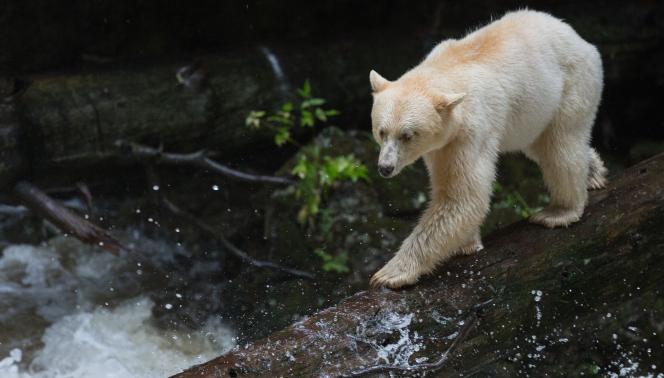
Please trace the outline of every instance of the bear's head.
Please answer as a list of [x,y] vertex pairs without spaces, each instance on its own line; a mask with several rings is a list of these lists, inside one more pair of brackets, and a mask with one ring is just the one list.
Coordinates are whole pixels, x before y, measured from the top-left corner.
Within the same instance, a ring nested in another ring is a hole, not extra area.
[[374,100],[371,114],[373,135],[381,148],[378,163],[378,168],[380,175],[387,178],[395,176],[406,166],[412,163],[426,153],[442,148],[456,135],[460,127],[460,122],[452,111],[463,99],[466,94],[446,93],[432,87],[425,77],[404,77],[395,81],[389,81],[373,70],[369,73]]

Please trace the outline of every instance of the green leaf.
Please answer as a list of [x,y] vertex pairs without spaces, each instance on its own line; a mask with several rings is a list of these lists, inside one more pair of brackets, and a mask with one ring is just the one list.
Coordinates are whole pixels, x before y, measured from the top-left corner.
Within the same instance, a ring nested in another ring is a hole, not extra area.
[[309,81],[307,78],[304,83],[302,88],[301,88],[297,90],[299,95],[304,99],[307,99],[311,97],[311,86]]
[[256,129],[260,128],[261,124],[261,119],[265,116],[266,112],[264,111],[258,111],[252,110],[248,115],[245,120],[245,125],[251,128],[256,128]]
[[306,127],[313,127],[315,123],[313,113],[307,110],[303,110],[301,114],[300,122],[301,126]]
[[339,251],[336,255],[332,256],[321,248],[314,249],[314,253],[320,257],[323,261],[322,269],[325,271],[333,271],[340,274],[344,273],[348,273],[350,270],[347,264],[348,260],[348,252],[344,250]]
[[321,106],[326,103],[326,100],[325,100],[321,98],[310,98],[308,101],[308,103],[312,106]]
[[282,105],[282,112],[287,113],[291,113],[294,108],[293,104],[292,102],[288,102]]
[[320,108],[316,108],[315,110],[315,114],[318,119],[324,122],[328,121],[327,120],[327,116],[324,110]]
[[290,140],[290,133],[288,128],[286,127],[281,127],[277,129],[277,134],[275,134],[274,139],[277,146],[281,146]]
[[278,112],[279,113],[267,117],[267,120],[274,123],[284,126],[292,126],[293,124],[292,118],[290,113]]
[[292,170],[291,173],[299,177],[300,179],[304,179],[308,173],[309,169],[307,158],[305,154],[300,154],[300,155],[297,162],[295,166]]

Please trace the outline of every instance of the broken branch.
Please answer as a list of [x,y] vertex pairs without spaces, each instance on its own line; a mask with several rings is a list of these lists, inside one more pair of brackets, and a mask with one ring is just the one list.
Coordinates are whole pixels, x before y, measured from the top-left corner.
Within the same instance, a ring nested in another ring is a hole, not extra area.
[[115,141],[116,147],[123,149],[128,150],[131,155],[138,158],[144,158],[154,159],[155,162],[160,163],[176,165],[188,165],[211,170],[216,173],[234,179],[247,182],[255,182],[284,185],[292,184],[294,181],[285,177],[252,174],[236,170],[227,166],[221,164],[210,158],[207,151],[201,150],[187,154],[168,153],[158,149],[122,140]]
[[315,278],[312,273],[282,266],[272,262],[259,260],[255,259],[237,247],[231,242],[211,226],[182,209],[166,198],[162,196],[162,202],[169,211],[176,215],[184,218],[200,229],[212,236],[218,239],[225,248],[242,261],[257,268],[263,268],[275,270],[297,277],[309,279]]
[[[158,199],[163,206],[171,213],[186,220],[201,230],[220,241],[223,246],[235,256],[248,265],[258,268],[263,268],[275,270],[300,278],[313,279],[314,275],[312,273],[282,266],[272,262],[259,260],[255,259],[240,249],[231,242],[216,229],[185,210],[184,210],[168,199],[161,191],[158,195]],[[146,164],[146,172],[151,185],[158,185],[158,178],[156,173],[151,165]]]
[[34,213],[51,222],[59,229],[66,234],[73,236],[85,243],[93,245],[97,245],[110,252],[115,254],[127,249],[104,229],[82,218],[59,203],[38,188],[27,182],[22,181],[16,184],[14,191],[20,202]]

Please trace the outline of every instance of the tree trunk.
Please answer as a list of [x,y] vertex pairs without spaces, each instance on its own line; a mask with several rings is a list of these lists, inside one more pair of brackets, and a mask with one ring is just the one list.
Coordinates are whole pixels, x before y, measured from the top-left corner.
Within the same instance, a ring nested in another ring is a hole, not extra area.
[[393,371],[399,376],[429,373],[438,376],[501,376],[603,374],[647,375],[662,370],[664,333],[664,262],[664,158],[664,153],[628,169],[612,179],[607,189],[593,193],[583,219],[569,228],[546,229],[520,221],[485,239],[486,249],[477,255],[460,257],[446,263],[416,286],[397,291],[383,289],[362,292],[264,339],[236,348],[229,353],[179,374],[178,378],[240,376],[384,376]]

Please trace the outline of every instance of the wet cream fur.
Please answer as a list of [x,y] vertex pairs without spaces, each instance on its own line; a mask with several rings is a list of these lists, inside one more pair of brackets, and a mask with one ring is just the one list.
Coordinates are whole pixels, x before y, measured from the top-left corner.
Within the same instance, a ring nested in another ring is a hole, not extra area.
[[587,201],[587,190],[604,187],[606,170],[599,156],[590,146],[590,137],[603,86],[603,76],[601,58],[596,48],[582,39],[569,25],[547,14],[533,11],[512,12],[459,40],[446,40],[436,46],[422,62],[395,81],[389,81],[374,71],[369,75],[375,98],[372,111],[373,134],[381,148],[378,165],[394,167],[391,176],[423,156],[431,180],[431,201],[414,230],[404,241],[396,255],[371,278],[371,285],[395,288],[414,283],[424,274],[431,272],[440,263],[457,253],[472,253],[482,249],[479,229],[489,210],[497,159],[500,152],[521,151],[539,165],[551,197],[550,206],[531,217],[531,221],[549,227],[566,226],[580,219]]

